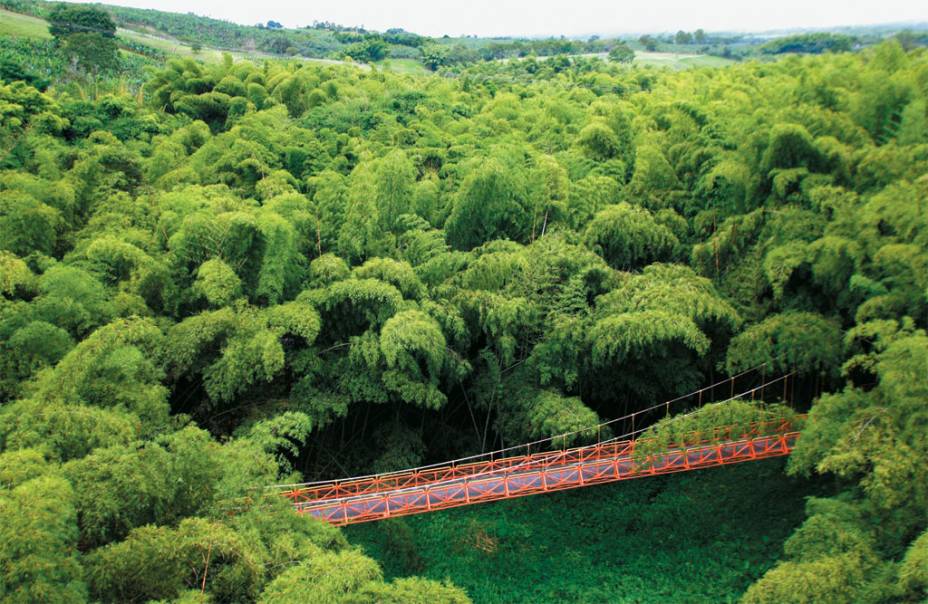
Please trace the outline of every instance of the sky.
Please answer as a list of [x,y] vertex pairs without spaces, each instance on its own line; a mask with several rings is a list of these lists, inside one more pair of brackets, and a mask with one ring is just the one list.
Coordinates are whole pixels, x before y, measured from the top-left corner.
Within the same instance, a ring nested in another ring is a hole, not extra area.
[[557,0],[354,0],[301,2],[297,0],[263,0],[259,2],[234,0],[100,0],[105,3],[178,12],[189,12],[249,25],[273,19],[289,27],[299,27],[318,20],[382,31],[396,26],[422,35],[537,36],[558,35],[575,36],[662,32],[702,28],[707,31],[765,31],[790,28],[811,28],[928,20],[928,7],[924,0],[777,0],[760,2],[748,0]]

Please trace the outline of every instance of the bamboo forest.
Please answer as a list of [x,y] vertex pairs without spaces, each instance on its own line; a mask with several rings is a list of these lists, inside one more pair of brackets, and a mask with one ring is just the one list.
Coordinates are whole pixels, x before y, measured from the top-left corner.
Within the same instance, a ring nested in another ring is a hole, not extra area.
[[706,31],[576,38],[443,37],[339,26],[321,19],[303,28],[244,25],[192,15],[110,6],[0,1],[0,603],[573,603],[918,604],[928,599],[928,28],[863,28],[767,37]]

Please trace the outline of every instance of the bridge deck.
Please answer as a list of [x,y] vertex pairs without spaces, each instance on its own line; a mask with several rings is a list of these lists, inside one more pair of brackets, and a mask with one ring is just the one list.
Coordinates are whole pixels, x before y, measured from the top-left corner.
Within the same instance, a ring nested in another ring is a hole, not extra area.
[[633,440],[599,443],[585,447],[465,464],[456,464],[420,470],[332,482],[285,490],[282,494],[291,499],[298,511],[337,525],[344,525],[428,512],[460,506],[638,478],[789,455],[800,435],[787,421],[780,420],[754,426],[735,437],[730,427],[717,428],[713,433],[687,440],[685,444],[668,446],[649,455],[636,454],[635,450],[645,442]]

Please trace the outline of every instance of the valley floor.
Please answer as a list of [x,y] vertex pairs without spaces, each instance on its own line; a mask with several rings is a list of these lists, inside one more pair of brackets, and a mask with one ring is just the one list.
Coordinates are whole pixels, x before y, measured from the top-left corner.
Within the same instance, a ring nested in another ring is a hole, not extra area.
[[786,477],[783,460],[773,460],[698,472],[619,483],[345,528],[349,541],[360,545],[383,565],[386,575],[394,577],[415,574],[438,580],[449,580],[464,588],[477,604],[530,602],[701,603],[735,602],[745,589],[781,557],[783,542],[804,517],[804,499],[822,493],[822,485]]

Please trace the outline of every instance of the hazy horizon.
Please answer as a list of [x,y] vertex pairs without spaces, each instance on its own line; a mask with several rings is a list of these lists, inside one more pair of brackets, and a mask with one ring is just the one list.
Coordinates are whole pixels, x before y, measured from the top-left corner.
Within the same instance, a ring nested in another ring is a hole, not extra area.
[[873,2],[828,0],[813,3],[790,0],[762,6],[729,0],[718,0],[697,5],[681,0],[659,0],[627,8],[602,0],[577,0],[569,4],[547,0],[506,2],[475,0],[467,4],[418,0],[396,0],[390,3],[365,1],[350,3],[335,3],[312,7],[279,0],[269,0],[260,4],[244,4],[206,0],[193,4],[176,0],[107,0],[106,4],[194,14],[250,25],[275,20],[288,27],[301,27],[316,21],[328,21],[347,26],[359,26],[378,31],[395,28],[432,36],[450,35],[507,36],[579,36],[669,32],[702,28],[707,31],[750,32],[861,26],[924,21],[926,16],[923,4],[906,0],[887,0],[875,6]]

